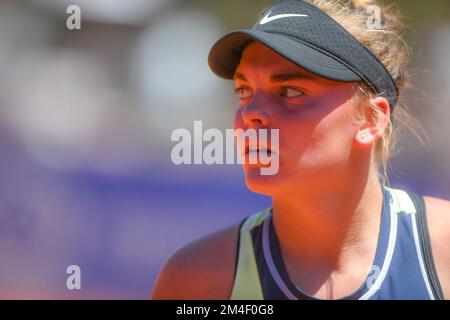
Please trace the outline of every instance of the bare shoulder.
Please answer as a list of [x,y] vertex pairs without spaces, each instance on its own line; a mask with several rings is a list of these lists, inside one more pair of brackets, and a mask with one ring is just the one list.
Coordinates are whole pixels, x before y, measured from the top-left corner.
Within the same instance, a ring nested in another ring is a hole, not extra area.
[[434,260],[445,298],[450,300],[450,251],[447,246],[450,242],[450,201],[426,196],[424,198],[426,207],[428,224]]
[[229,299],[233,285],[239,228],[239,223],[213,233],[191,243],[175,252],[168,260],[160,272],[153,291],[150,298],[164,300],[170,299],[175,300],[214,300],[219,299],[224,300]]

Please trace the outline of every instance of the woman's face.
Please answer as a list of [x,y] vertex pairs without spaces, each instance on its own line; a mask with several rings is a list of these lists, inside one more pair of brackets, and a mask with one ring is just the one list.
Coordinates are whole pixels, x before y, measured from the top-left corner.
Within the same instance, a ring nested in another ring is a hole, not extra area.
[[276,175],[261,175],[261,165],[243,164],[248,187],[255,192],[272,196],[290,190],[299,190],[316,186],[336,184],[349,172],[349,165],[354,159],[354,142],[358,129],[354,121],[356,99],[352,99],[358,87],[358,83],[348,83],[332,81],[313,74],[292,63],[262,44],[254,41],[245,49],[234,77],[235,87],[240,100],[234,119],[235,129],[268,129],[270,138],[270,129],[279,129],[279,169]]

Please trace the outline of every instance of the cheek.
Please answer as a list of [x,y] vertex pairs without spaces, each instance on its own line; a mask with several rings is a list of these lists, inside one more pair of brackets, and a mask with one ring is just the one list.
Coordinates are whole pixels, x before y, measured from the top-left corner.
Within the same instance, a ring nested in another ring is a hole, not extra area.
[[327,119],[326,119],[317,126],[312,137],[312,144],[314,148],[319,153],[315,155],[320,158],[322,162],[339,163],[348,161],[352,149],[354,138],[354,132],[351,120],[345,115],[336,115],[335,117],[331,116]]
[[244,123],[241,114],[241,108],[239,108],[235,111],[234,116],[234,128],[237,129],[243,129],[244,127]]
[[319,125],[323,117],[318,110],[318,108],[310,107],[307,109],[292,113],[287,113],[278,119],[280,124],[280,146],[283,150],[283,154],[287,156],[288,160],[298,159],[310,145],[315,143],[313,142],[319,138],[314,136],[318,130]]
[[341,106],[318,121],[316,119],[309,121],[299,121],[296,129],[290,129],[295,133],[294,137],[287,136],[286,139],[290,143],[286,146],[289,148],[292,159],[296,159],[296,165],[300,163],[302,167],[316,167],[333,166],[348,161],[352,148],[355,129],[353,128],[351,114],[348,108]]

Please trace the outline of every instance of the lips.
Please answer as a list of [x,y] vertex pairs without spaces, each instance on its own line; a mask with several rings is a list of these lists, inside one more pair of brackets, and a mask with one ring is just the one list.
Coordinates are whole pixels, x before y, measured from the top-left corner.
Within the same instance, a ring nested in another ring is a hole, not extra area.
[[250,146],[251,145],[247,142],[246,141],[245,148],[245,155],[248,155],[250,152],[265,153],[270,156],[272,153],[272,152],[271,148],[265,145],[260,143],[259,145],[255,146],[254,145]]

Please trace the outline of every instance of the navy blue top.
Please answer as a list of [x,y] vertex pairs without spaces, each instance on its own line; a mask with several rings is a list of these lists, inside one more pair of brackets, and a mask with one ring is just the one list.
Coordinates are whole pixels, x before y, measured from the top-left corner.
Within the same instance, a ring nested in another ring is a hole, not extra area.
[[[357,291],[341,299],[380,299],[384,300],[407,299],[425,300],[438,298],[437,294],[433,291],[433,287],[430,273],[427,267],[427,262],[422,253],[420,242],[426,243],[430,239],[422,239],[425,235],[420,232],[418,227],[417,216],[424,216],[425,207],[415,205],[415,212],[395,211],[391,193],[387,188],[383,188],[383,205],[380,229],[376,253],[372,267],[365,280]],[[256,227],[251,231],[255,257],[264,298],[269,300],[288,299],[316,299],[295,286],[290,279],[282,258],[278,239],[272,221],[272,214],[269,214],[262,224]]]

